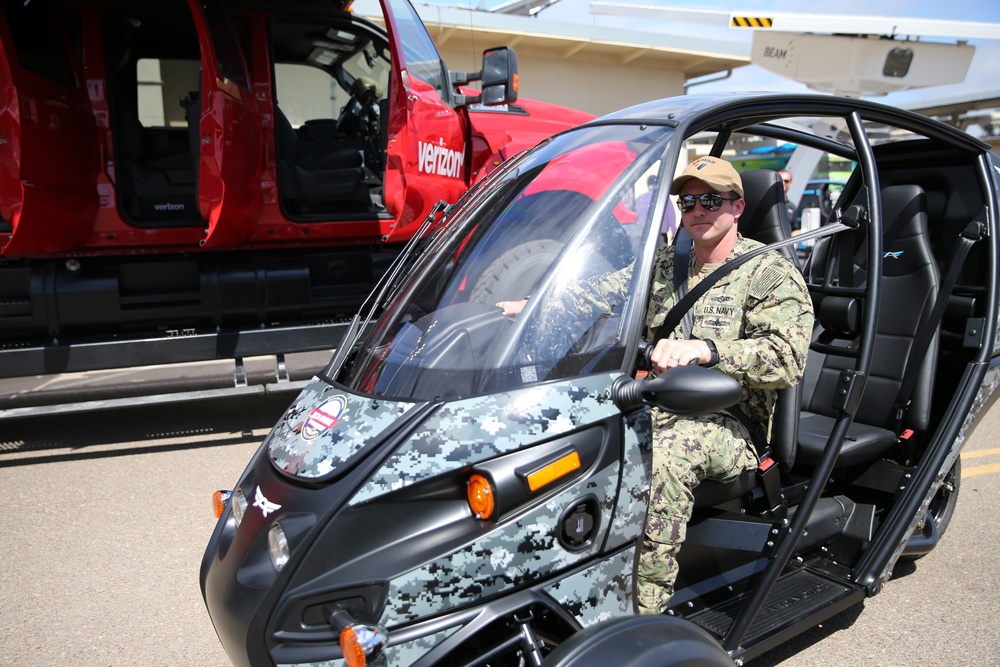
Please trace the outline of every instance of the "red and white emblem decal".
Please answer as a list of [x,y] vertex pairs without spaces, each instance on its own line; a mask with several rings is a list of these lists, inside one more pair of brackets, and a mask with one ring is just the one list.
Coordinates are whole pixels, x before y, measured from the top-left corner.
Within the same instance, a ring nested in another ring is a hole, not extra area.
[[300,434],[303,440],[310,441],[317,439],[336,425],[347,409],[346,397],[338,395],[328,399],[312,410],[306,420]]

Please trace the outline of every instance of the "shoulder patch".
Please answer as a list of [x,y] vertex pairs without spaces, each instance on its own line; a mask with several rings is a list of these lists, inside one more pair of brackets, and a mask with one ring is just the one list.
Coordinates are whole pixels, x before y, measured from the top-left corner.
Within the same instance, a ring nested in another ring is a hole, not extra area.
[[763,299],[773,292],[787,277],[787,272],[781,267],[770,264],[766,266],[753,277],[749,291],[750,296],[756,299]]

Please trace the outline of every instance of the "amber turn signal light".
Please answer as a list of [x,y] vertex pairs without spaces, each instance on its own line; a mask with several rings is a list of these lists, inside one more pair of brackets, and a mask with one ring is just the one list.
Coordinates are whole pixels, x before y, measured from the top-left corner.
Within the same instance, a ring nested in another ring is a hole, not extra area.
[[216,519],[220,518],[231,496],[231,492],[226,490],[216,490],[212,496],[212,503],[214,515]]
[[491,518],[494,512],[495,506],[495,491],[489,480],[484,476],[480,474],[472,474],[469,478],[467,484],[467,500],[471,511],[476,518],[482,520],[487,520]]
[[528,484],[529,490],[533,492],[570,473],[580,468],[581,464],[580,458],[578,452],[574,451],[527,475],[526,479]]
[[375,625],[352,624],[342,630],[339,637],[339,642],[347,667],[364,667],[377,658],[381,654],[388,642],[388,633],[383,627]]

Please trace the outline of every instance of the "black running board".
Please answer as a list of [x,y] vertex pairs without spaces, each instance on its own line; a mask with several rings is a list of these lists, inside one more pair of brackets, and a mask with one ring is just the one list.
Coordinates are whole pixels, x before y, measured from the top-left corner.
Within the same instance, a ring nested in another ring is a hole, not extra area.
[[[736,655],[751,657],[761,654],[786,640],[860,602],[866,597],[862,588],[833,579],[812,571],[798,569],[782,576],[767,597],[765,603],[750,627]],[[686,617],[723,640],[749,594],[745,593],[716,606]]]

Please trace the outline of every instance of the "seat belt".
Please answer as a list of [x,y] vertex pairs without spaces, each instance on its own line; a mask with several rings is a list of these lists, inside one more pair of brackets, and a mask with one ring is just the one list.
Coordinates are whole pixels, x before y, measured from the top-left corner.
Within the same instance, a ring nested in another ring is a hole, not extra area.
[[[766,252],[807,240],[823,237],[851,228],[841,223],[830,223],[824,227],[755,249],[720,266],[702,280],[691,290],[687,289],[689,263],[693,241],[683,226],[679,228],[675,242],[673,279],[676,302],[654,334],[654,342],[670,335],[680,323],[683,339],[690,339],[693,326],[692,305],[723,277],[748,261]],[[725,410],[747,429],[759,458],[763,459],[770,451],[766,434],[760,426],[752,420],[738,404]]]
[[924,358],[921,351],[926,349],[933,335],[937,330],[941,321],[950,296],[957,281],[961,269],[967,256],[973,245],[982,239],[985,233],[985,225],[978,220],[969,223],[961,233],[954,248],[948,272],[940,287],[932,310],[915,337],[894,405],[895,430],[898,434],[900,427],[911,402],[910,397],[918,375],[917,370]]
[[[822,238],[854,227],[840,222],[832,222],[817,229],[757,248],[721,265],[680,298],[668,312],[663,322],[656,330],[652,339],[654,343],[660,339],[669,337],[692,307],[694,303],[721,279],[740,266],[764,253],[801,242]],[[675,256],[674,279],[676,283],[678,273]],[[683,275],[685,284],[687,276]]]
[[[682,224],[678,229],[675,239],[673,282],[675,298],[675,303],[679,303],[688,292],[688,277],[693,240]],[[682,334],[685,339],[690,338],[693,327],[693,316],[689,308],[683,315],[680,322]]]

